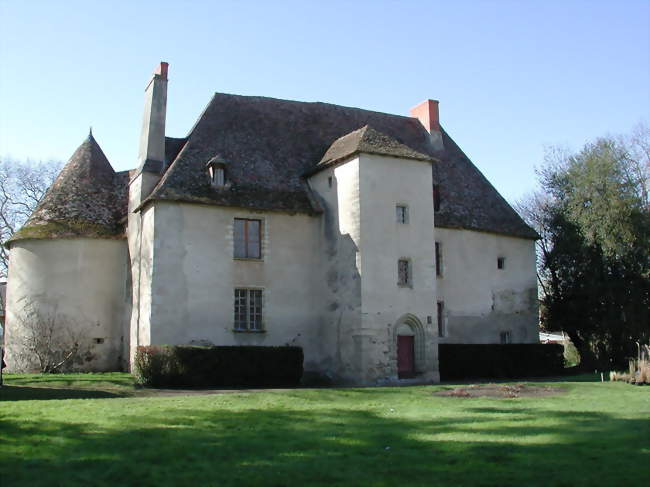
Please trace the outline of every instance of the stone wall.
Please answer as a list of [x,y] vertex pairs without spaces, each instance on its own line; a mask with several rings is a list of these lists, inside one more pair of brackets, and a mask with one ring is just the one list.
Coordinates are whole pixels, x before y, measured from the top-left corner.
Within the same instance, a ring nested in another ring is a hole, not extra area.
[[[445,336],[440,343],[500,343],[500,333],[509,331],[512,343],[533,343],[538,341],[538,308],[535,266],[535,248],[533,240],[459,229],[437,228],[435,240],[441,243],[442,261],[442,277],[437,277],[438,299],[444,303]],[[499,257],[504,258],[504,269],[498,269],[497,261]]]
[[80,239],[24,240],[14,242],[11,247],[7,295],[7,311],[5,341],[7,349],[6,356],[9,372],[36,370],[36,358],[32,355],[26,357],[23,345],[25,337],[35,326],[42,331],[46,325],[35,323],[34,316],[38,315],[41,320],[54,320],[57,333],[69,330],[73,339],[79,339],[84,361],[75,363],[75,369],[90,371],[105,371],[120,370],[123,362],[125,319],[130,305],[127,285],[127,248],[125,240],[78,238]]

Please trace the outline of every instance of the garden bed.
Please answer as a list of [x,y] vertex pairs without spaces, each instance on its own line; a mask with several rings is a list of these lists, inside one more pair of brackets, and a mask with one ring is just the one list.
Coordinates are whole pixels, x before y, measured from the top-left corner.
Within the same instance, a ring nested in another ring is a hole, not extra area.
[[552,386],[539,386],[527,384],[475,384],[451,389],[446,389],[433,393],[437,396],[463,398],[477,398],[481,397],[496,398],[544,397],[561,394],[566,391],[560,387]]

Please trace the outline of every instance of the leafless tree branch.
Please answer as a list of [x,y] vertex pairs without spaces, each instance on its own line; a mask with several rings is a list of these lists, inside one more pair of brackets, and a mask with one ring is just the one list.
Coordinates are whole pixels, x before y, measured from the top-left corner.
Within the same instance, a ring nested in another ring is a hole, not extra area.
[[9,256],[4,244],[27,220],[36,208],[41,199],[60,171],[62,163],[57,161],[41,162],[36,163],[31,161],[22,162],[9,159],[0,159],[0,245],[0,277],[6,277]]

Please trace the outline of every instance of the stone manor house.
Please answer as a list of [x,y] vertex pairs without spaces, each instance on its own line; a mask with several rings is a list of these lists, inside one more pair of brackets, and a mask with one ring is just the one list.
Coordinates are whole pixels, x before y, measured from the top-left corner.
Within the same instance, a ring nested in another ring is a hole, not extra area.
[[439,343],[525,343],[538,341],[538,316],[534,242],[538,235],[527,226],[441,127],[437,101],[427,99],[404,116],[333,105],[216,93],[185,138],[165,136],[168,64],[161,62],[147,85],[138,164],[134,170],[115,172],[91,133],[75,152],[29,220],[10,242],[6,342],[9,371],[27,368],[21,349],[25,308],[30,307],[81,333],[93,351],[79,367],[88,370],[128,370],[138,344],[295,345],[304,349],[305,378],[326,378],[335,383],[371,384],[439,380],[437,353]]

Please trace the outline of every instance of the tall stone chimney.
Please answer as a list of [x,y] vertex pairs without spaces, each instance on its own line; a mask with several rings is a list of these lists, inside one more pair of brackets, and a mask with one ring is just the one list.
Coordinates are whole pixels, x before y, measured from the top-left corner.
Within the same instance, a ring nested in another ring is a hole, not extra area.
[[434,149],[440,151],[444,149],[439,120],[439,101],[429,99],[419,104],[410,110],[410,116],[418,119],[425,128],[430,133],[430,139]]
[[157,67],[145,89],[145,102],[137,169],[133,175],[129,187],[129,207],[130,211],[136,208],[149,196],[161,177],[165,166],[165,133],[168,63],[162,61]]
[[140,139],[139,160],[139,167],[141,171],[152,172],[160,174],[164,168],[165,160],[165,127],[166,115],[168,62],[161,62],[155,71],[145,90],[145,103],[142,127]]

